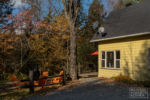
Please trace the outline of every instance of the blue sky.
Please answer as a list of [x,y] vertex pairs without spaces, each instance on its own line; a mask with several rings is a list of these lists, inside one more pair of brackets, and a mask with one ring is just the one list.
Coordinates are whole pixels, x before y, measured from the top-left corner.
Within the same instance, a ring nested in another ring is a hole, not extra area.
[[[119,1],[117,0],[101,0],[101,4],[105,5],[104,6],[105,11],[109,13],[113,10],[114,3],[113,5],[109,3],[111,2],[109,1],[117,2],[115,1]],[[14,7],[13,14],[17,14],[19,11],[18,7],[19,8],[21,7],[24,6],[28,7],[29,6],[21,2],[21,0],[13,0],[15,3]],[[94,0],[83,0],[83,7],[84,11],[88,14],[88,10],[90,5],[93,1]],[[46,16],[48,12],[47,5],[48,7],[48,3],[46,2],[45,1],[42,5],[43,9],[42,9],[44,13],[43,12],[44,15],[42,16]],[[58,7],[62,6],[62,5],[55,2],[56,0],[53,1],[56,3],[53,3],[58,5]]]
[[88,11],[90,4],[94,1],[92,0],[83,0],[83,9],[86,10],[84,11],[88,13]]

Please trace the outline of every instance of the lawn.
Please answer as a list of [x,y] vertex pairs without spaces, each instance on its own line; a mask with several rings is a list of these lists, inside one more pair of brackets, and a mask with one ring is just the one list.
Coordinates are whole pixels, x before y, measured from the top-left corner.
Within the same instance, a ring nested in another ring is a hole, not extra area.
[[13,90],[9,92],[5,92],[1,93],[0,98],[0,100],[19,100],[26,97],[30,96],[32,94],[29,94],[29,89],[16,89],[18,90]]
[[49,86],[42,88],[41,87],[35,88],[35,92],[32,94],[29,93],[29,89],[18,89],[7,92],[4,92],[0,94],[0,100],[18,100],[23,99],[27,97],[29,97],[35,95],[42,95],[47,93],[48,92],[49,93],[54,91],[60,87],[60,85],[57,85],[53,86]]

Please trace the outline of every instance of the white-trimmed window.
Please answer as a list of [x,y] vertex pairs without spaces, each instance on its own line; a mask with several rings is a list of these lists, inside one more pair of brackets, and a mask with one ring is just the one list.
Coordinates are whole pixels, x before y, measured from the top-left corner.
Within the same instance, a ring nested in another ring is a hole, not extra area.
[[101,67],[104,68],[114,68],[115,69],[120,68],[120,51],[118,50],[116,51],[102,51],[101,54]]

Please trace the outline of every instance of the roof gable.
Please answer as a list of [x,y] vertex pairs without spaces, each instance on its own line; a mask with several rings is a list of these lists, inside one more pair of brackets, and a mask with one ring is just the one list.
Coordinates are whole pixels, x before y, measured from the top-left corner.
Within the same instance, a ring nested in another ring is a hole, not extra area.
[[105,31],[105,35],[97,34],[95,34],[91,41],[92,42],[96,41],[101,40],[109,39],[119,37],[132,36],[143,33],[150,33],[150,0],[146,0],[142,2],[126,8],[123,8],[117,11],[113,11],[104,22],[103,27],[104,25]]

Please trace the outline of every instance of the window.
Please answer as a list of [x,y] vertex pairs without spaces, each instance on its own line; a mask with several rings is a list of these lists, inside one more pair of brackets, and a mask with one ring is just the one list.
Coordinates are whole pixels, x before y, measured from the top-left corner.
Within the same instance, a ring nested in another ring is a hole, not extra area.
[[102,61],[101,59],[102,66],[104,69],[106,60],[105,54],[104,50],[103,52],[102,50],[102,59],[101,57]]
[[114,52],[107,52],[107,67],[112,68],[114,67]]
[[120,68],[120,51],[118,50],[116,51],[102,51],[101,55],[102,54],[101,60],[101,64],[102,68]]
[[120,68],[120,51],[116,51],[116,60],[115,58],[116,62],[116,68]]

